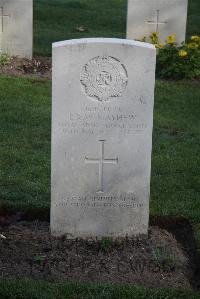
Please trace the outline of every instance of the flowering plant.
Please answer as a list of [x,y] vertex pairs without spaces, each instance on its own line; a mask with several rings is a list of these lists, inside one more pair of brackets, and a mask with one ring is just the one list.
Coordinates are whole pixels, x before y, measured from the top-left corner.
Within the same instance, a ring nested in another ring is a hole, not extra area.
[[173,34],[167,37],[165,43],[158,43],[158,36],[156,31],[149,36],[152,44],[154,44],[157,49],[157,76],[164,79],[191,79],[200,77],[200,36],[195,35],[191,37],[189,42],[183,43],[179,46],[177,45],[176,40],[176,36],[177,35]]

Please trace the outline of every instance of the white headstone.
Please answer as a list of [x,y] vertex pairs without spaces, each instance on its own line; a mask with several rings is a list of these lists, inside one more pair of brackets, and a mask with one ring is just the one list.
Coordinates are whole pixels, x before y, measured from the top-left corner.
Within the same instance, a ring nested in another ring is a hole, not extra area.
[[0,0],[0,53],[3,52],[8,53],[9,55],[21,57],[32,58],[33,29],[33,0]]
[[185,39],[186,29],[188,0],[128,0],[127,32],[127,38],[139,40],[146,36],[149,41],[149,35],[153,32],[157,32],[159,37],[159,41],[164,43],[168,35],[176,34],[176,39],[178,44],[181,44]]
[[151,158],[153,113],[156,52],[154,46],[144,43],[126,40],[95,38],[58,42],[53,44],[53,82],[52,123],[52,187],[51,210],[51,230],[53,235],[67,234],[72,237],[99,237],[108,236],[117,237],[146,234],[148,229]]

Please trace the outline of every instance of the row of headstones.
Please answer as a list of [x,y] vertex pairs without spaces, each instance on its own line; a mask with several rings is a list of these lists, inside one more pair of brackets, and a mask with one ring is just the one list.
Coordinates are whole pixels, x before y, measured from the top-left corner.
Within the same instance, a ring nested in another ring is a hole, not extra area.
[[[128,0],[127,29],[127,38],[139,40],[145,36],[148,37],[153,32],[157,32],[159,36],[160,41],[164,41],[168,35],[175,33],[177,37],[177,43],[179,44],[185,40],[187,13],[187,0]],[[6,52],[11,55],[32,58],[33,30],[33,0],[0,0],[0,52]]]

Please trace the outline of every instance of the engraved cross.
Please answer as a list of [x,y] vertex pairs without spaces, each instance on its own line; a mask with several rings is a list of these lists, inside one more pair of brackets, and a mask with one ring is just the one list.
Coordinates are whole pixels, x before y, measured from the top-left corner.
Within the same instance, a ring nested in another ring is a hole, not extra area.
[[108,159],[104,158],[104,145],[106,141],[107,140],[99,140],[100,143],[98,144],[100,145],[99,152],[99,158],[91,158],[85,157],[85,163],[99,164],[99,190],[96,192],[101,193],[105,192],[104,191],[103,180],[103,176],[104,164],[115,164],[115,166],[118,162],[118,158],[116,158]]
[[158,32],[159,28],[159,25],[163,25],[169,23],[166,21],[159,21],[160,15],[160,10],[156,10],[156,21],[146,21],[147,23],[151,25],[155,25],[155,32],[159,33]]
[[4,30],[4,18],[10,18],[10,15],[5,15],[4,12],[4,8],[2,7],[0,7],[0,25],[1,23],[0,28],[0,32],[2,32],[3,34]]

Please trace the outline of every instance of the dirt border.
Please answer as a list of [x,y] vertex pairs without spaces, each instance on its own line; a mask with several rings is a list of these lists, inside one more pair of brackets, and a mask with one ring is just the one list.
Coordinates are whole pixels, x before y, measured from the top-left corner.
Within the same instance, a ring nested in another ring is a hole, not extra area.
[[[200,289],[200,257],[197,252],[196,244],[192,225],[189,220],[183,217],[159,216],[154,216],[150,215],[150,226],[156,227],[156,226],[167,231],[172,234],[188,255],[190,265],[192,265],[192,269],[193,275],[190,281],[191,284],[194,289]],[[0,223],[1,227],[6,226],[22,221],[26,221],[31,222],[37,219],[39,221],[45,221],[49,222],[50,219],[49,210],[45,209],[39,212],[38,210],[32,211],[22,212],[18,212],[14,213],[4,209],[4,211],[0,213]]]
[[0,65],[0,75],[6,75],[22,77],[29,78],[39,78],[44,79],[51,80],[52,76],[52,71],[51,73],[52,67],[52,61],[51,57],[35,57],[31,60],[26,58],[23,58],[11,57],[9,62],[4,65]]

